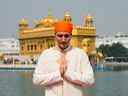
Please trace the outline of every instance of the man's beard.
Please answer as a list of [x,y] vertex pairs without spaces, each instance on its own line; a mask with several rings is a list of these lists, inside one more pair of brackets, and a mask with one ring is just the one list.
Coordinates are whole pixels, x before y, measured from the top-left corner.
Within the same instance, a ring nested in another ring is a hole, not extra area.
[[64,49],[68,48],[69,45],[65,43],[62,43],[58,46],[63,50],[66,50]]

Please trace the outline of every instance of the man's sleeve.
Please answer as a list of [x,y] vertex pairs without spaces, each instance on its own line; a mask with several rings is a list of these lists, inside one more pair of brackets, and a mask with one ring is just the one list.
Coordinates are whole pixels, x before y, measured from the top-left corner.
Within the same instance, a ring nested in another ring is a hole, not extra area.
[[60,73],[58,69],[52,72],[48,72],[48,68],[47,70],[48,67],[52,67],[50,64],[49,66],[47,62],[49,62],[45,60],[48,60],[48,56],[47,58],[44,54],[42,54],[39,59],[36,67],[33,75],[33,83],[37,85],[41,85],[45,86],[54,84],[59,82],[63,80],[62,79]]
[[90,64],[88,57],[84,52],[84,50],[81,55],[79,63],[80,63],[80,64],[79,68],[80,66],[79,71],[73,71],[73,70],[69,68],[65,74],[65,76],[67,79],[68,80],[73,83],[84,87],[86,86],[90,86],[94,84],[94,75],[92,67]]

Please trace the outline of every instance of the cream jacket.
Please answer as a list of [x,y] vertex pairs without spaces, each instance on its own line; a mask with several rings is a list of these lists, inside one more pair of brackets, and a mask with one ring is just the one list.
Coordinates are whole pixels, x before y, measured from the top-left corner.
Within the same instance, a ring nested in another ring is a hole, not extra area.
[[[82,49],[76,48],[72,48],[68,50],[67,51],[65,54],[67,62],[67,70],[64,76],[67,79],[63,79],[60,74],[58,61],[60,57],[63,53],[59,52],[61,51],[54,47],[49,49],[48,49],[44,51],[43,52],[40,56],[38,62],[38,63],[34,72],[33,77],[33,83],[37,85],[39,85],[45,87],[45,96],[84,96],[82,89],[87,86],[90,85],[94,84],[94,76],[92,68],[89,61],[88,57]],[[77,84],[78,82],[80,84]],[[76,82],[77,80],[77,83]]]

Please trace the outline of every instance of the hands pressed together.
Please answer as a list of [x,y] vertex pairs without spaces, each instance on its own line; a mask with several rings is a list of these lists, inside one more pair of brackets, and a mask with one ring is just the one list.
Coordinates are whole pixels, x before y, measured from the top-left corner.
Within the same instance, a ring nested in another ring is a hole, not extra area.
[[64,77],[64,75],[67,69],[67,61],[65,57],[65,55],[62,55],[60,59],[59,65],[61,66],[59,68],[61,76]]

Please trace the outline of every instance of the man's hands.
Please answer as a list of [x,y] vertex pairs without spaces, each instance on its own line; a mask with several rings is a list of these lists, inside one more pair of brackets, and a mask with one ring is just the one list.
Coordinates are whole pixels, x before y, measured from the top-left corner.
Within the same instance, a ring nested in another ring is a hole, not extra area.
[[66,55],[62,55],[59,61],[61,62],[59,62],[60,66],[59,68],[60,70],[61,75],[63,78],[65,71],[66,73],[67,67],[67,62],[65,56]]
[[65,72],[66,72],[67,68],[67,66],[63,65],[60,64],[60,72],[62,77],[63,77]]

